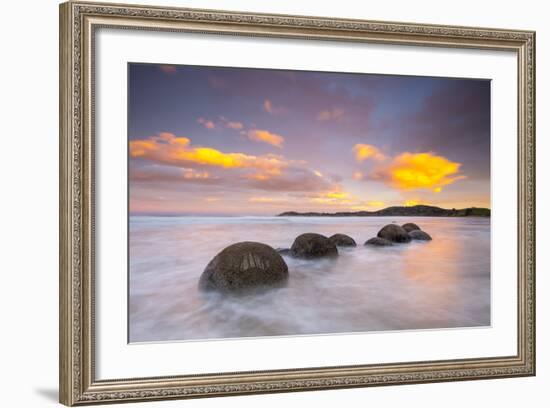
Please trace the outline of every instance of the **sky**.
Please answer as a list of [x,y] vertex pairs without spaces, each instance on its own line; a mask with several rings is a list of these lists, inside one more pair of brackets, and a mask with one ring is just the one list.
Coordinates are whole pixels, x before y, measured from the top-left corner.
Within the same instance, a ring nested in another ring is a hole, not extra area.
[[129,206],[132,214],[231,215],[274,215],[284,211],[371,211],[395,205],[428,204],[445,208],[490,207],[490,80],[485,80],[241,68],[130,63],[128,69]]

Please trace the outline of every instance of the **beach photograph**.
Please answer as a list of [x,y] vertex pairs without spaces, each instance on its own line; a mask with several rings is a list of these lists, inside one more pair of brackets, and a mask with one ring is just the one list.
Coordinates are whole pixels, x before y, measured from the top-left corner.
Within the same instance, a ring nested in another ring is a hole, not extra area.
[[421,330],[486,327],[491,325],[491,80],[475,78],[457,78],[141,63],[128,63],[128,339],[130,343],[248,338],[253,337],[346,334],[386,331]]

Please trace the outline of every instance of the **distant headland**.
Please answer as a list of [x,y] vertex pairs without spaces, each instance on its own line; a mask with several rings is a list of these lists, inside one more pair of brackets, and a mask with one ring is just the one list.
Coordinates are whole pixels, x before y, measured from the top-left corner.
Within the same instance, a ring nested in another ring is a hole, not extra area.
[[482,208],[472,207],[461,209],[446,209],[434,206],[422,205],[414,206],[394,206],[375,211],[336,212],[335,213],[317,212],[302,212],[289,211],[278,214],[278,216],[300,216],[323,217],[373,216],[419,216],[442,217],[467,217],[471,216],[478,217],[490,217],[491,210],[487,208]]

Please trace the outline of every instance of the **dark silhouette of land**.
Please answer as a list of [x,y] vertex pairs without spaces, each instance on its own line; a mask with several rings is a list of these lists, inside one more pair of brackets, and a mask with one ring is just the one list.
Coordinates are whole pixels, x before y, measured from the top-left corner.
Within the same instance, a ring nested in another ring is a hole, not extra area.
[[442,217],[467,217],[471,216],[478,217],[490,217],[490,209],[484,208],[471,207],[462,209],[446,209],[434,206],[422,205],[414,206],[394,206],[375,211],[336,212],[335,213],[317,212],[304,212],[304,213],[292,211],[284,212],[277,216],[303,216],[326,217],[366,216],[419,216]]

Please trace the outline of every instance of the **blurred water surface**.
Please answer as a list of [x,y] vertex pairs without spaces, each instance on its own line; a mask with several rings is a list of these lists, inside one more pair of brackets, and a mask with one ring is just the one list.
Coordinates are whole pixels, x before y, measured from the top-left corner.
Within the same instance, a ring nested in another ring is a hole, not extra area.
[[[165,217],[131,216],[130,221],[129,260],[129,337],[131,342],[158,341],[355,332],[414,329],[490,326],[490,218],[348,217]],[[286,287],[243,297],[224,297],[214,293],[205,294],[199,291],[197,285],[200,275],[209,261],[226,246],[239,241],[259,241],[275,247],[290,247],[295,237],[303,232],[316,232],[328,236],[340,232],[352,236],[358,244],[357,248],[339,249],[340,255],[336,260],[300,260],[284,257],[289,267],[289,279]],[[362,246],[364,242],[375,235],[381,227],[394,221],[398,223],[415,222],[433,237],[433,241],[397,245],[382,248]]]

